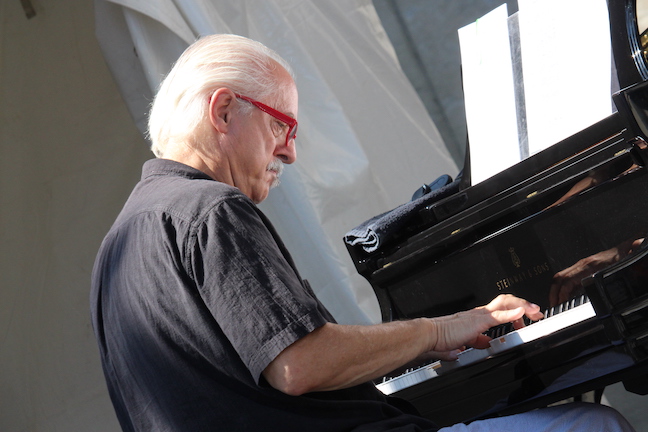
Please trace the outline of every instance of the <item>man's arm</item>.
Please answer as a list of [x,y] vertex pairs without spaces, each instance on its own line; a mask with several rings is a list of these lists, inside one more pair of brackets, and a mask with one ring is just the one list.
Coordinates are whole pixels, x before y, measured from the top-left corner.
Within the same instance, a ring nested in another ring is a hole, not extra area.
[[538,306],[510,295],[501,295],[487,305],[464,312],[441,318],[422,318],[406,321],[400,321],[369,326],[351,326],[328,323],[292,344],[278,355],[263,372],[264,377],[274,388],[291,395],[299,395],[310,392],[332,390],[349,387],[377,378],[430,351],[446,352],[466,346],[481,348],[488,346],[488,338],[481,333],[493,326],[518,320],[525,314],[533,320],[542,317]]

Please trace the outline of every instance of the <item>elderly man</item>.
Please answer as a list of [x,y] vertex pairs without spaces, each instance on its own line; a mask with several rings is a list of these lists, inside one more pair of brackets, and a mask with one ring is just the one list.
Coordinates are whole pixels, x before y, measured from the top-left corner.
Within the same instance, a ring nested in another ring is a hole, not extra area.
[[[149,130],[156,158],[144,164],[142,177],[101,245],[93,273],[91,301],[93,323],[111,398],[124,431],[396,431],[437,430],[432,422],[418,416],[405,402],[384,397],[369,381],[417,358],[437,351],[450,358],[464,345],[483,347],[488,341],[481,333],[492,326],[526,316],[537,319],[541,315],[538,307],[513,296],[501,296],[486,306],[449,317],[363,326],[338,325],[305,282],[271,224],[256,206],[277,182],[283,166],[296,160],[298,96],[289,66],[275,53],[259,43],[238,36],[218,35],[201,39],[186,50],[162,84],[150,114]],[[557,425],[593,430],[632,430],[614,411],[598,406],[578,406],[472,423],[469,430],[540,430]]]

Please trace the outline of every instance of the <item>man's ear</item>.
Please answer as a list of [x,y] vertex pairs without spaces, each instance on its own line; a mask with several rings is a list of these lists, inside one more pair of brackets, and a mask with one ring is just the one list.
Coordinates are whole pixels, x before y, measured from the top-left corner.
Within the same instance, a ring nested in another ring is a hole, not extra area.
[[236,98],[235,94],[230,89],[224,88],[220,88],[213,93],[209,105],[209,118],[212,125],[217,131],[223,133],[227,132],[230,124]]

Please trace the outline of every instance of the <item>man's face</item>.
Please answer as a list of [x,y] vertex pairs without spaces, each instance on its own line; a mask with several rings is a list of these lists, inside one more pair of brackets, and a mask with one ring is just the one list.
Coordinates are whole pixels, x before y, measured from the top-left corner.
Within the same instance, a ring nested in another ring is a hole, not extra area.
[[[290,140],[286,143],[287,126],[272,116],[255,107],[244,117],[240,113],[235,128],[235,141],[231,147],[229,157],[230,170],[235,186],[256,203],[263,201],[267,196],[272,186],[278,185],[278,178],[283,168],[283,164],[293,163],[296,159],[295,140]],[[280,82],[282,91],[278,92],[277,100],[271,101],[259,101],[293,118],[297,118],[298,98],[296,87],[290,75],[282,68],[278,68],[276,75]],[[237,103],[242,104],[250,103],[237,98]]]

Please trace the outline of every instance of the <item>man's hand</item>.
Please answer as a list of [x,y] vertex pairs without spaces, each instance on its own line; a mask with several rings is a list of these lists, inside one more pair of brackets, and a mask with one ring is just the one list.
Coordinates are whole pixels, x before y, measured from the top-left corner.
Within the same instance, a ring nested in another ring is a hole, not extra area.
[[[444,317],[432,319],[435,324],[436,331],[432,338],[436,341],[431,347],[431,351],[446,352],[455,350],[466,346],[483,349],[488,347],[490,338],[481,333],[497,325],[512,322],[516,328],[523,327],[523,322],[521,318],[525,315],[532,320],[540,320],[543,316],[539,306],[509,294],[500,295],[488,304],[471,310]],[[450,353],[450,358],[457,357]]]

